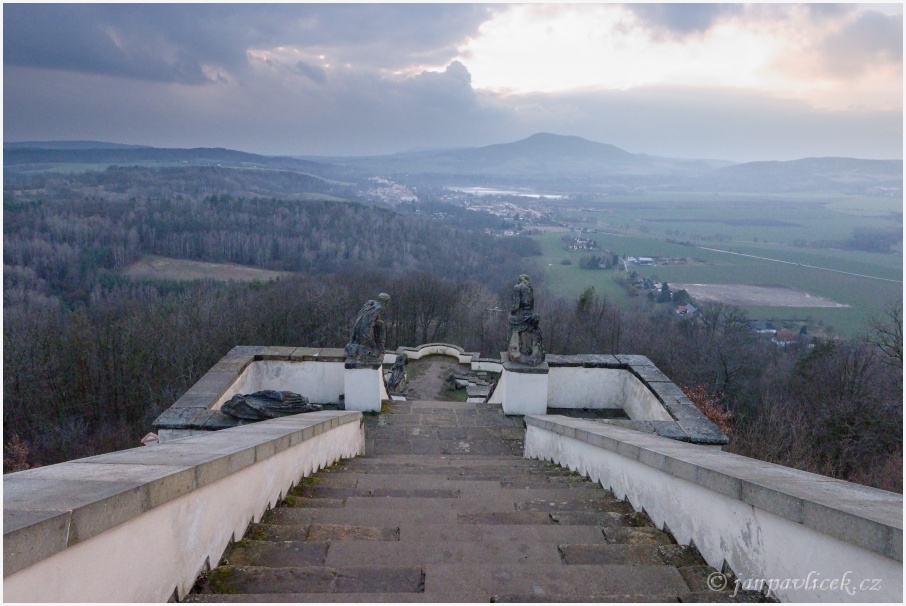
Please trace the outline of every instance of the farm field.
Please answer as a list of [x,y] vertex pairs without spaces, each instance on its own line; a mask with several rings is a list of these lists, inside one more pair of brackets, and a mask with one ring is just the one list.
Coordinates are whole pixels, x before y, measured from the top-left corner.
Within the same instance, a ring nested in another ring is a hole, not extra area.
[[[794,246],[793,241],[847,240],[856,228],[903,229],[895,214],[903,211],[898,200],[861,196],[738,197],[725,201],[703,200],[689,194],[659,194],[576,202],[577,209],[560,208],[561,219],[578,227],[598,229],[599,233],[582,234],[624,258],[631,256],[687,258],[687,264],[629,266],[643,276],[672,284],[732,285],[756,287],[782,287],[784,293],[797,295],[776,300],[738,296],[740,292],[724,291],[721,300],[728,303],[742,303],[750,317],[803,322],[830,328],[837,334],[851,336],[864,332],[866,319],[889,302],[902,296],[903,256],[899,253],[873,253],[851,250]],[[560,233],[535,236],[543,248],[544,289],[551,294],[575,298],[589,285],[624,306],[632,300],[615,280],[623,271],[579,269],[579,259],[593,251],[564,251]],[[562,259],[569,259],[572,265],[561,265]],[[712,285],[711,294],[723,292]]]
[[278,279],[286,273],[233,264],[203,262],[154,256],[148,255],[126,268],[122,274],[134,279],[180,281],[206,280],[248,282],[257,281],[263,282]]

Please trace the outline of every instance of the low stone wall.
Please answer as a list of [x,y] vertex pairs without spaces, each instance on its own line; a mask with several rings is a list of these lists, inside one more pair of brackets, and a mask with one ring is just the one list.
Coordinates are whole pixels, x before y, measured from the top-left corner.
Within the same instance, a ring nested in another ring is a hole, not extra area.
[[[728,438],[688,399],[684,393],[645,356],[637,355],[578,354],[574,355],[546,355],[543,385],[531,385],[520,392],[517,384],[524,382],[538,383],[538,377],[531,375],[532,369],[526,368],[519,372],[509,372],[509,366],[504,363],[504,371],[489,401],[502,404],[505,412],[512,410],[520,414],[544,414],[548,408],[601,409],[619,409],[625,412],[629,420],[608,420],[603,422],[694,444],[721,446],[728,442]],[[527,405],[523,402],[509,402],[513,394],[532,394],[535,400]]]
[[292,391],[309,398],[312,403],[338,404],[345,393],[344,378],[345,355],[343,349],[296,347],[240,346],[232,349],[180,398],[153,422],[162,442],[235,426],[236,420],[220,412],[220,407],[234,395],[252,393],[262,390]]
[[[719,570],[732,569],[744,589],[770,588],[781,600],[803,602],[901,602],[903,595],[903,497],[899,495],[698,446],[587,420],[545,415],[526,417],[525,457],[549,460],[588,476],[649,515],[658,527],[667,527],[681,544],[694,544],[708,563]],[[709,581],[718,589],[728,580],[718,575]]]
[[4,600],[15,602],[157,602],[184,598],[205,566],[216,565],[230,541],[241,539],[251,521],[256,521],[302,478],[343,458],[353,457],[364,452],[364,432],[361,412],[322,411],[280,418],[216,432],[5,475],[3,483],[4,513]]
[[401,347],[397,349],[396,353],[386,353],[384,359],[384,363],[393,363],[397,355],[403,353],[411,360],[418,360],[425,356],[436,355],[443,355],[456,358],[460,364],[469,364],[478,358],[479,352],[467,352],[462,348],[456,345],[444,343],[429,343],[414,347]]

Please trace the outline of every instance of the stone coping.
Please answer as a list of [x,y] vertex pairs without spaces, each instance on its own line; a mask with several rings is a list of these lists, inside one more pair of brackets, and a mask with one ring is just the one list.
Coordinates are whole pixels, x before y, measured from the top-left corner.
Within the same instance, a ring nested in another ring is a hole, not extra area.
[[694,405],[680,388],[676,385],[645,356],[620,354],[614,355],[586,354],[575,355],[547,355],[545,361],[551,369],[567,367],[597,368],[628,371],[636,377],[654,394],[674,421],[637,421],[619,422],[620,425],[638,430],[692,443],[723,446],[729,442],[728,437]]
[[[394,358],[400,354],[405,354],[411,359],[417,360],[423,357],[423,350],[427,349],[446,348],[457,352],[456,357],[460,358],[460,363],[464,363],[462,358],[466,358],[473,361],[479,359],[479,352],[467,352],[461,347],[454,344],[436,342],[438,343],[428,343],[419,345],[414,347],[408,346],[401,346],[392,354]],[[446,355],[453,357],[450,353],[444,354],[426,354],[429,355]]]
[[282,451],[339,426],[362,421],[361,412],[321,411],[290,416],[223,430],[215,433],[184,438],[157,445],[135,448],[5,475],[3,479],[3,561],[5,577],[138,516],[152,509],[268,458]]
[[526,424],[608,450],[659,470],[848,543],[901,562],[903,546],[903,496],[897,494],[708,448],[585,420],[552,415],[525,416]]

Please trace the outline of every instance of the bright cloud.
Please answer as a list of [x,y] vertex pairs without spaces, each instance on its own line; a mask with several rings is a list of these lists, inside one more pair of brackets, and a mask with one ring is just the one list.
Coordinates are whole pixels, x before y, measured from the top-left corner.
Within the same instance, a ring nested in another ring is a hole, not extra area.
[[560,92],[580,89],[619,90],[648,86],[706,86],[769,92],[776,97],[802,99],[823,110],[858,106],[885,109],[902,106],[902,15],[834,8],[819,10],[811,6],[757,5],[745,9],[740,5],[630,5],[517,5],[498,12],[461,49],[461,60],[472,74],[474,87],[507,93]]

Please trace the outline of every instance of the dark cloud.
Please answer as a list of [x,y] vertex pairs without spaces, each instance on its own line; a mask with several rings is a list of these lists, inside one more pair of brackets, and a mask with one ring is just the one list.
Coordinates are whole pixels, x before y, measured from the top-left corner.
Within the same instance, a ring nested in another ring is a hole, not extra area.
[[744,11],[744,6],[737,4],[660,4],[634,3],[626,5],[627,9],[636,15],[645,27],[654,34],[672,37],[683,37],[693,34],[704,33],[723,18],[739,15]]
[[331,60],[378,68],[393,69],[420,62],[444,64],[456,54],[456,44],[477,31],[478,26],[491,15],[491,7],[480,5],[381,5],[367,4],[345,5],[207,5],[5,4],[4,9],[4,64],[119,76],[154,81],[164,81],[197,84],[214,78],[203,68],[208,65],[237,74],[247,66],[248,49],[292,46],[330,55]]
[[873,11],[865,11],[846,24],[843,29],[825,38],[819,48],[828,71],[836,75],[846,77],[858,75],[880,63],[889,63],[902,65],[903,53],[903,15],[887,15]]

